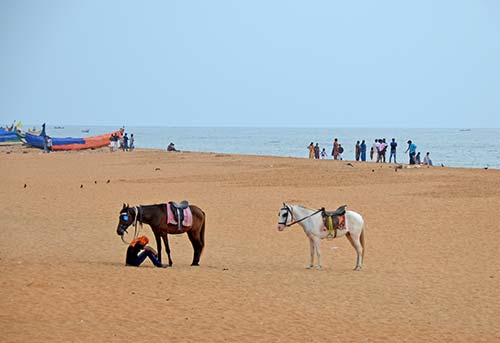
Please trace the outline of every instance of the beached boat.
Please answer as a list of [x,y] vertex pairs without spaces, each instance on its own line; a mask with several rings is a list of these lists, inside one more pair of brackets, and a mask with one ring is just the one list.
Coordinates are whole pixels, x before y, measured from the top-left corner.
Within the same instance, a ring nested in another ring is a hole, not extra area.
[[[81,138],[66,137],[64,138],[51,137],[52,141],[52,150],[74,150],[91,149],[100,148],[106,146],[110,144],[110,139],[111,135],[115,134],[121,137],[124,131],[123,129],[117,131],[101,135],[94,136]],[[31,146],[43,149],[43,136],[36,135],[32,135],[28,133],[25,133],[24,138],[27,144],[31,145]]]
[[4,129],[6,128],[0,127],[0,143],[5,143],[7,144],[12,142],[15,143],[19,142],[19,139],[17,135],[15,130],[11,131]]

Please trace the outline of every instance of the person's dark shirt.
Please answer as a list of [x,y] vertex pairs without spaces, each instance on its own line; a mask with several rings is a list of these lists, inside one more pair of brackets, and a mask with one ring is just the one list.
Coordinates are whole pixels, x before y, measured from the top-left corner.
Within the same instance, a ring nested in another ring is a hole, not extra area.
[[391,152],[396,152],[397,143],[395,142],[391,142],[390,144],[391,148]]
[[129,265],[136,266],[136,261],[137,257],[141,250],[145,248],[144,247],[142,244],[138,243],[137,243],[133,246],[129,246],[127,250],[126,259],[126,264]]
[[360,152],[366,152],[366,145],[367,144],[364,143],[360,144]]

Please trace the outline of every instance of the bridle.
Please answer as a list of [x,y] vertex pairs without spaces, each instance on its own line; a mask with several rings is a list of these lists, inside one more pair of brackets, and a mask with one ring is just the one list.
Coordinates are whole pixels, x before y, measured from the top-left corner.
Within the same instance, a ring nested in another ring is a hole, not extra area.
[[[285,225],[285,227],[289,227],[296,224],[301,222],[319,213],[324,211],[324,208],[322,208],[309,215],[297,220],[294,219],[293,211],[292,210],[288,205],[284,204],[284,207],[281,208],[280,211],[286,210],[285,214],[284,215],[284,222],[278,222],[278,224],[283,225]],[[290,214],[292,222],[289,224],[287,224],[289,214]]]
[[[137,238],[139,234],[142,229],[143,224],[142,221],[142,213],[143,215],[142,207],[140,204],[139,206],[131,208],[133,211],[134,215],[134,220],[131,224],[126,226],[127,227],[122,230],[127,233],[128,233],[128,229],[131,225],[134,226],[134,235],[133,239]],[[128,208],[126,212],[124,212],[120,213],[120,217],[129,215],[129,211],[128,211],[130,208]],[[122,241],[126,244],[130,244],[130,242],[127,243],[124,239],[123,234],[121,236]],[[121,228],[122,227],[126,225],[120,224]],[[138,227],[138,222],[140,225],[139,230]]]

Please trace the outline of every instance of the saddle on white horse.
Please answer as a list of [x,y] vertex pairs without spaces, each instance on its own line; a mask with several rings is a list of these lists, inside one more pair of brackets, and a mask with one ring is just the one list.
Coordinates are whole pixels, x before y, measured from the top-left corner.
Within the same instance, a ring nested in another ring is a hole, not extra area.
[[346,210],[345,209],[347,205],[341,205],[337,210],[333,211],[327,211],[322,207],[322,215],[323,219],[324,227],[329,231],[328,238],[336,238],[338,230],[346,230],[345,221],[345,214]]

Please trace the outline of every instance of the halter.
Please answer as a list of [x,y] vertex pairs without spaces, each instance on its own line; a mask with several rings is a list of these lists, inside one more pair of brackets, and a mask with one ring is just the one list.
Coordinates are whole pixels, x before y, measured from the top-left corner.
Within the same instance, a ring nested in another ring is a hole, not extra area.
[[[140,205],[132,208],[134,212],[134,217],[135,215],[134,222],[130,225],[134,226],[134,235],[133,239],[136,239],[141,231],[143,226],[142,219],[142,206]],[[125,235],[121,235],[121,238],[124,243],[128,245],[131,242],[126,242],[123,237]],[[127,228],[123,230],[128,233],[128,226]],[[140,226],[138,231],[138,222]],[[126,214],[128,215],[128,211]]]
[[[280,210],[286,210],[284,221],[285,222],[278,222],[278,224],[287,226],[288,227],[301,222],[325,210],[322,208],[309,215],[302,218],[298,220],[294,220],[294,216],[292,210],[288,205],[284,205]],[[289,212],[293,221],[289,224],[286,224],[287,220],[288,220],[288,216]]]

